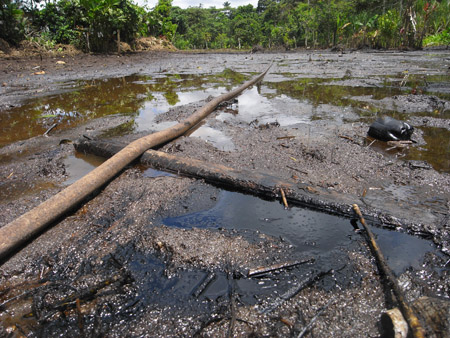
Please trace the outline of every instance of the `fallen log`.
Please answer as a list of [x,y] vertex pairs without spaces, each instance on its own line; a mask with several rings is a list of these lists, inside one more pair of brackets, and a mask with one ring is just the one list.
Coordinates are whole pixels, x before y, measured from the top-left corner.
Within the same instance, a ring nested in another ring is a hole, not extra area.
[[[243,169],[239,170],[222,165],[165,153],[160,151],[148,150],[139,159],[140,163],[160,170],[195,178],[202,179],[206,182],[219,187],[242,192],[269,199],[282,198],[280,194],[282,188],[288,205],[304,207],[340,216],[354,218],[354,213],[351,206],[355,199],[352,195],[341,194],[328,189],[297,182],[293,180],[287,180],[265,173]],[[103,157],[110,157],[121,150],[126,144],[111,140],[91,140],[83,139],[74,143],[75,149],[82,153],[91,154]],[[382,210],[365,208],[364,212],[367,218],[389,225],[390,224],[397,227],[402,224],[409,225],[408,220],[401,220]],[[388,222],[393,219],[393,223]]]
[[174,126],[141,138],[131,143],[101,165],[71,185],[0,229],[0,262],[4,260],[13,252],[79,205],[117,175],[127,165],[137,158],[148,149],[167,142],[182,135],[195,126],[212,112],[219,104],[235,97],[247,88],[259,82],[269,70],[270,65],[264,72],[230,92],[214,98],[183,121]]
[[[153,168],[204,180],[209,183],[217,186],[226,187],[274,199],[281,186],[291,190],[295,188],[295,183],[286,181],[274,176],[249,170],[238,170],[222,165],[174,155],[159,151],[151,150],[147,150],[140,158],[140,163],[149,166]],[[78,141],[74,144],[75,148],[78,152],[91,154],[103,157],[108,157],[112,156],[123,148],[123,144],[99,140],[85,140]]]

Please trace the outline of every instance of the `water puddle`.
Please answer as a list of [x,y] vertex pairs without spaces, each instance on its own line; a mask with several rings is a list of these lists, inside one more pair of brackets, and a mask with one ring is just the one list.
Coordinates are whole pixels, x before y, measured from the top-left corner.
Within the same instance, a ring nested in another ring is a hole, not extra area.
[[[354,228],[348,219],[297,207],[285,210],[281,204],[277,202],[263,200],[256,197],[234,192],[223,191],[216,205],[210,209],[195,213],[165,218],[162,222],[168,226],[184,228],[220,228],[257,231],[265,234],[283,238],[294,246],[297,253],[306,256],[316,258],[315,264],[324,269],[338,269],[346,259],[346,250],[356,249],[358,242],[362,240],[361,234],[355,233]],[[396,274],[400,274],[410,267],[419,268],[426,252],[438,252],[431,242],[403,233],[386,230],[375,225],[372,229],[377,236],[379,244],[391,267]]]
[[[21,140],[44,134],[46,130],[56,123],[59,130],[66,129],[83,123],[91,119],[117,114],[127,115],[135,119],[135,130],[146,130],[153,125],[152,120],[155,114],[167,111],[171,107],[198,101],[206,98],[211,95],[216,96],[228,91],[248,77],[244,75],[227,69],[221,73],[213,75],[161,74],[154,77],[134,75],[119,78],[73,81],[62,85],[65,90],[57,94],[35,98],[22,106],[13,108],[2,113],[0,140],[0,146]],[[67,92],[67,87],[73,88]]]
[[362,85],[361,81],[355,82],[355,80],[348,82],[343,82],[345,85],[341,85],[343,79],[311,78],[302,78],[298,79],[277,82],[268,84],[269,87],[276,90],[277,95],[283,94],[299,100],[306,100],[315,106],[322,104],[330,104],[336,106],[345,106],[352,105],[351,97],[367,95],[377,99],[381,99],[389,96],[402,94],[404,92],[399,88],[387,87],[380,85],[377,86],[373,84],[369,85]]
[[66,170],[67,178],[64,182],[64,185],[69,185],[75,182],[103,163],[105,160],[105,158],[97,156],[90,154],[84,154],[79,152],[75,152],[74,155],[69,155],[64,161],[65,168]]
[[231,151],[236,150],[236,146],[227,135],[223,132],[206,125],[203,125],[192,133],[190,136],[199,138],[205,141],[210,143],[218,149],[224,151]]
[[[133,279],[137,288],[129,297],[127,304],[133,304],[137,313],[151,305],[156,304],[173,307],[180,306],[194,313],[205,311],[218,302],[229,299],[230,287],[239,297],[239,301],[243,304],[256,305],[297,285],[312,271],[326,271],[333,268],[336,272],[333,277],[328,276],[316,284],[325,289],[334,287],[338,282],[341,287],[350,287],[358,278],[347,255],[347,251],[360,250],[360,244],[363,239],[362,234],[355,232],[350,220],[301,208],[284,209],[280,203],[234,192],[222,191],[215,206],[210,209],[199,212],[166,218],[161,221],[167,226],[188,229],[193,227],[212,229],[227,229],[251,241],[261,233],[280,238],[293,246],[292,260],[314,258],[308,263],[302,264],[277,272],[265,273],[248,278],[239,274],[231,276],[224,271],[193,268],[184,268],[169,272],[165,263],[157,255],[141,252],[131,245],[118,248],[112,256],[117,263],[125,264]],[[437,249],[428,241],[402,233],[385,230],[374,226],[373,231],[389,265],[398,276],[411,266],[420,270],[426,252],[434,252],[438,254]]]
[[[175,124],[175,121],[155,122],[155,117],[173,107],[199,101],[211,96],[216,96],[228,91],[247,78],[245,74],[226,69],[220,74],[174,74],[160,73],[152,77],[148,76],[134,75],[118,78],[83,81],[71,81],[65,84],[65,92],[49,96],[36,98],[26,104],[3,113],[1,123],[0,146],[19,140],[42,134],[55,123],[59,130],[72,127],[88,120],[109,115],[120,114],[130,116],[130,122],[125,126],[112,131],[113,135],[148,130],[161,130]],[[300,124],[310,124],[318,120],[326,120],[335,125],[364,120],[370,123],[380,111],[377,103],[397,95],[409,94],[413,88],[423,88],[429,93],[447,96],[449,76],[445,75],[413,75],[406,77],[407,73],[395,74],[391,76],[376,76],[363,79],[352,77],[351,71],[341,78],[296,78],[292,73],[279,73],[272,76],[273,82],[266,81],[244,92],[230,107],[224,108],[217,115],[217,120],[249,124],[263,124],[276,122],[283,127],[294,127]],[[449,172],[448,155],[448,131],[432,128],[422,128],[427,143],[426,147],[413,147],[406,158],[415,160],[426,159],[438,171]],[[233,151],[235,146],[225,133],[207,124],[192,133],[192,137],[198,137],[209,142],[222,151]],[[440,112],[438,117],[434,112],[419,111],[406,115],[402,113],[401,102],[390,102],[391,108],[382,112],[404,120],[409,115],[448,118],[448,111]]]
[[[431,167],[439,172],[446,173],[450,173],[450,131],[444,128],[430,127],[418,127],[422,132],[426,144],[418,146],[414,144],[408,147],[402,148],[396,148],[384,142],[375,142],[370,146],[374,149],[391,158],[400,158],[406,161],[414,161],[425,162],[417,165],[416,168],[422,168],[429,169]],[[367,147],[373,140],[369,138],[366,142]],[[395,115],[392,115],[395,119],[399,117]],[[414,140],[414,133],[412,138]],[[413,169],[415,169],[413,164]]]
[[431,75],[425,74],[410,74],[406,72],[403,72],[398,74],[384,77],[384,83],[386,86],[401,87],[405,89],[409,93],[413,92],[416,93],[422,93],[430,95],[435,95],[440,98],[446,100],[450,100],[450,86],[448,85],[450,82],[450,75],[446,74],[435,74]]
[[13,201],[25,196],[35,194],[43,190],[49,190],[55,188],[58,186],[56,183],[47,181],[38,181],[31,184],[27,182],[17,181],[11,184],[7,180],[0,183],[0,200],[5,201]]
[[147,168],[143,166],[141,168],[143,176],[144,177],[156,178],[159,177],[176,177],[176,175],[174,174],[150,168]]
[[442,128],[424,127],[419,127],[423,132],[423,136],[426,142],[426,145],[419,147],[411,147],[406,155],[405,159],[414,160],[421,160],[431,164],[435,170],[442,172],[450,173],[450,130]]

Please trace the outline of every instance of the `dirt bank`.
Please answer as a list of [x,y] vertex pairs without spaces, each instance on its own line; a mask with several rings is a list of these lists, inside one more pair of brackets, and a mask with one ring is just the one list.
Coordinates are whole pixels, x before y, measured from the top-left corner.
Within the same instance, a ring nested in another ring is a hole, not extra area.
[[[396,305],[377,269],[375,262],[362,236],[354,232],[348,220],[350,242],[333,249],[332,269],[325,268],[319,256],[325,252],[314,251],[316,261],[256,278],[247,278],[247,269],[311,257],[283,236],[256,230],[226,227],[211,216],[212,227],[168,226],[166,219],[211,209],[221,201],[221,188],[191,178],[169,175],[148,176],[141,166],[129,166],[94,198],[36,239],[0,267],[1,334],[44,336],[52,334],[77,335],[140,336],[194,335],[207,336],[298,335],[323,306],[327,305],[311,332],[320,336],[377,336],[380,331],[378,323],[382,311]],[[72,91],[67,81],[115,78],[136,74],[156,78],[172,74],[187,74],[202,77],[223,73],[225,68],[248,77],[262,71],[273,61],[272,67],[262,83],[248,92],[247,97],[223,105],[191,137],[181,137],[159,149],[176,155],[221,164],[234,168],[266,172],[302,187],[319,200],[323,197],[325,206],[359,204],[375,225],[424,238],[437,249],[423,257],[420,268],[410,267],[398,276],[410,302],[422,296],[449,298],[450,179],[446,149],[440,153],[444,162],[432,162],[427,158],[407,157],[430,144],[426,126],[449,131],[449,86],[431,79],[448,76],[450,53],[443,51],[364,53],[336,53],[308,51],[282,54],[196,54],[143,52],[121,56],[77,55],[60,58],[0,59],[0,113],[7,117],[13,107],[20,110],[27,101]],[[0,226],[6,224],[62,189],[71,176],[67,158],[76,157],[71,143],[80,137],[109,138],[127,142],[149,131],[135,130],[136,117],[120,114],[89,120],[74,127],[56,128],[44,136],[23,139],[0,148],[1,178]],[[365,138],[368,127],[379,111],[407,121],[416,128],[410,149],[388,149],[388,145]],[[173,107],[155,116],[153,127],[181,120],[206,101],[199,100]],[[409,78],[428,78],[410,84],[411,88],[401,85],[406,70]],[[318,276],[302,290],[291,292],[311,276]],[[314,247],[308,233],[303,233],[308,246]],[[280,296],[290,292],[293,296],[280,301]],[[351,89],[344,94],[340,90],[345,86]]]

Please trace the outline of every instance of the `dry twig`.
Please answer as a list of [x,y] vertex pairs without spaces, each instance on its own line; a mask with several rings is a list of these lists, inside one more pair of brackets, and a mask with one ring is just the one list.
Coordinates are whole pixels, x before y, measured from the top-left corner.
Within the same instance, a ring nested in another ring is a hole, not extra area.
[[247,276],[250,277],[282,269],[293,267],[298,265],[307,263],[314,262],[314,258],[309,258],[309,259],[298,261],[281,263],[263,267],[259,267],[252,269],[249,270]]
[[48,137],[49,133],[58,125],[56,123],[54,124],[49,128],[48,128],[44,134],[43,135],[43,136]]
[[311,272],[309,272],[304,280],[303,280],[297,285],[288,290],[280,296],[275,299],[273,303],[266,307],[261,310],[261,313],[266,314],[271,312],[281,305],[286,301],[290,299],[296,295],[302,290],[313,283],[318,280],[322,277],[332,272],[331,270],[325,272],[321,272],[314,274]]
[[284,191],[281,187],[280,190],[283,203],[286,209],[290,208],[289,207],[288,203],[287,202],[286,196]]
[[418,318],[415,314],[410,306],[405,299],[402,292],[392,271],[389,267],[379,247],[371,230],[367,224],[357,204],[353,204],[353,208],[357,215],[367,234],[369,240],[369,244],[378,262],[378,266],[387,279],[399,304],[400,309],[408,324],[412,331],[414,338],[420,338],[425,337],[425,332]]

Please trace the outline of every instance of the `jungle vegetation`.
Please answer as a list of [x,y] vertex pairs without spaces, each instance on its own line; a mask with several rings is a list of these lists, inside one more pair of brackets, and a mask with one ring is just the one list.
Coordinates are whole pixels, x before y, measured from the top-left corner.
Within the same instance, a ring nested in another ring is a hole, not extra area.
[[396,0],[259,0],[257,7],[249,5],[232,8],[229,2],[225,2],[222,8],[205,8],[201,5],[184,9],[172,5],[172,0],[159,0],[155,8],[141,7],[129,0],[0,0],[0,38],[15,46],[24,39],[33,40],[45,46],[51,46],[58,43],[71,44],[88,51],[107,52],[118,38],[132,46],[138,37],[163,36],[179,49],[247,49],[255,47],[292,49],[297,48],[326,48],[337,46],[356,48],[420,48],[431,45],[450,45],[450,0]]

